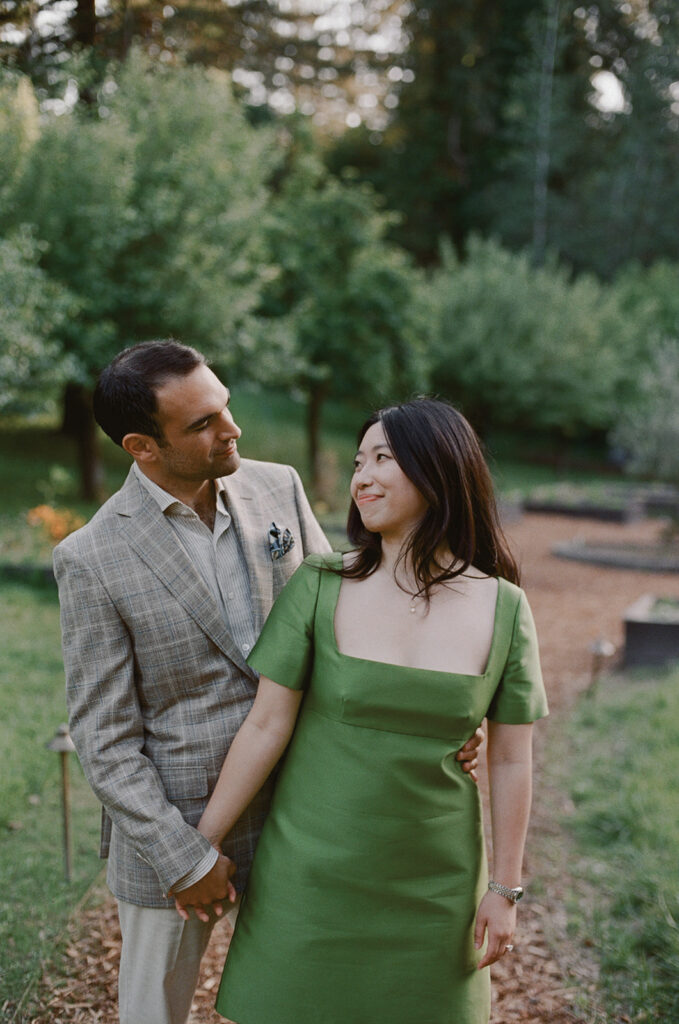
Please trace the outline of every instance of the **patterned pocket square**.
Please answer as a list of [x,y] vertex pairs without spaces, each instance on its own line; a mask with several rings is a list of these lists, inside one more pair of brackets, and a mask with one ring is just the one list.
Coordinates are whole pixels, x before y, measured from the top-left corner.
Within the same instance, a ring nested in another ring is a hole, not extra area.
[[295,544],[295,540],[289,529],[282,529],[272,522],[269,531],[269,546],[272,560],[277,560],[283,557]]

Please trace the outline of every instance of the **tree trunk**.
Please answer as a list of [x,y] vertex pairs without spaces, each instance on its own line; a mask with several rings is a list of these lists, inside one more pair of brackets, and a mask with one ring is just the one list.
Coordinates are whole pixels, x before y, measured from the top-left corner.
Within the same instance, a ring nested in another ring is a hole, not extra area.
[[546,7],[546,23],[543,44],[536,130],[536,151],[533,194],[533,216],[532,249],[533,262],[537,267],[544,263],[547,244],[548,226],[548,194],[551,151],[551,134],[552,98],[559,26],[559,0],[548,0]]
[[95,0],[77,0],[77,5],[73,17],[72,22],[74,42],[84,47],[91,47],[95,45],[96,27],[97,21],[95,7]]
[[[72,42],[76,50],[81,50],[90,53],[94,51],[97,31],[97,16],[95,6],[95,0],[77,0],[75,9],[71,17],[71,26],[73,37]],[[81,82],[79,92],[79,102],[86,108],[93,109],[96,103],[96,88],[93,84],[84,86]]]
[[313,496],[317,499],[322,497],[322,475],[320,441],[320,429],[322,408],[327,395],[327,384],[323,382],[313,382],[309,385],[307,405],[307,434],[309,465],[311,473],[311,487]]
[[77,458],[81,484],[81,496],[87,500],[101,500],[103,485],[103,474],[97,438],[96,425],[92,409],[92,391],[80,384],[68,383],[64,392],[62,429],[64,433],[73,438],[76,444]]
[[129,52],[132,45],[134,32],[134,17],[129,3],[125,0],[123,7],[122,29],[119,59],[122,61],[126,60]]

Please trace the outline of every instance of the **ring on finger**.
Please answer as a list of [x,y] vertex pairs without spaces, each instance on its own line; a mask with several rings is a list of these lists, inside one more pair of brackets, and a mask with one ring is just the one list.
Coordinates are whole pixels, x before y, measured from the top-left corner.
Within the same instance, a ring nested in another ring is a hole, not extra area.
[[504,948],[506,952],[512,952],[514,948],[514,944],[506,944]]

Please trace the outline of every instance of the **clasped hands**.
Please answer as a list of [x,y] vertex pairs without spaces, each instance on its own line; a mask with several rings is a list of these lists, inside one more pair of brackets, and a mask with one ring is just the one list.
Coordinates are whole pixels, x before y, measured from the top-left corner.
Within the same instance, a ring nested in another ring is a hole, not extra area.
[[231,904],[235,903],[237,895],[231,879],[236,870],[236,865],[217,848],[218,858],[211,870],[197,882],[185,889],[173,894],[177,911],[184,920],[189,920],[191,907],[199,920],[206,922],[210,921],[209,907],[218,918],[224,913],[223,903],[225,899]]
[[[188,888],[173,894],[177,911],[184,920],[189,920],[189,912],[192,907],[196,917],[203,922],[209,922],[209,907],[219,918],[224,912],[223,903],[225,899],[233,905],[237,897],[231,878],[235,872],[236,866],[217,846],[218,860],[210,871],[201,879]],[[476,782],[477,781],[478,751],[485,737],[482,729],[478,728],[456,754],[456,758],[464,771]]]

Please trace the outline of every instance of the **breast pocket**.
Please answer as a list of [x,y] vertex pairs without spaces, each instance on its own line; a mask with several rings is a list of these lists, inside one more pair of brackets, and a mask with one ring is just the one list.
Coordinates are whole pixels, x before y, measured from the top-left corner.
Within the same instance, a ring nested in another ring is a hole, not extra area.
[[287,552],[280,558],[273,561],[272,568],[273,594],[274,599],[275,599],[303,560],[303,552],[300,544],[297,544]]

